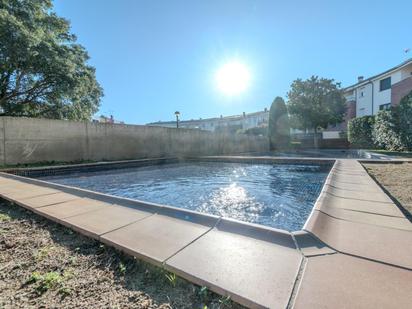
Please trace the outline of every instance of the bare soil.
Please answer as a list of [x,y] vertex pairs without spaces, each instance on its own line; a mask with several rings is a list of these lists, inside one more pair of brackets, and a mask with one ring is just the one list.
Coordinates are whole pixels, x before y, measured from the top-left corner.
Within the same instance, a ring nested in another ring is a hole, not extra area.
[[20,207],[0,199],[0,308],[169,308],[244,308],[227,299],[195,285],[153,266],[123,254],[94,240],[85,237],[69,229],[54,223]]
[[409,218],[412,218],[412,162],[408,163],[404,163],[400,164],[363,164],[367,170],[392,196],[405,210],[409,212]]

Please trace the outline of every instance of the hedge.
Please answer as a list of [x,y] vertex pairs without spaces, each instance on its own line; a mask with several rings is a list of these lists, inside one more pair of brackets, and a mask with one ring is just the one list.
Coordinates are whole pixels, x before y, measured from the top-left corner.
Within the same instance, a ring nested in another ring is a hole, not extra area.
[[388,110],[382,110],[375,116],[367,116],[351,119],[348,124],[348,139],[351,144],[357,147],[368,148],[377,147],[392,151],[412,151],[412,91],[402,99],[399,105]]
[[352,145],[356,147],[367,148],[372,148],[375,146],[372,138],[373,132],[373,128],[375,121],[374,116],[365,116],[357,118],[351,119],[348,124],[348,140]]
[[383,112],[379,112],[376,118],[376,122],[374,130],[374,140],[381,146],[388,150],[397,151],[412,151],[412,91],[401,100],[399,106],[391,108],[389,111]]
[[412,150],[412,90],[409,94],[402,99],[398,108],[399,118],[399,128],[400,138],[404,147],[408,150]]
[[398,113],[396,109],[389,110],[383,110],[378,113],[375,118],[375,122],[373,130],[373,140],[378,147],[388,150],[395,151],[401,151],[406,150],[400,136],[399,129]]

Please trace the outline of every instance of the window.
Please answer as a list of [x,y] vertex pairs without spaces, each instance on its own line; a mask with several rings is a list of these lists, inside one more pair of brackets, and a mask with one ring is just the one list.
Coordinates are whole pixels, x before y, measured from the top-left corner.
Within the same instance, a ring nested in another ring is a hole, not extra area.
[[364,97],[364,92],[362,90],[360,93],[360,97]]
[[380,80],[380,91],[383,91],[391,88],[391,77],[390,77]]
[[386,110],[390,109],[391,105],[391,103],[386,103],[388,104],[383,104],[379,106],[379,110]]

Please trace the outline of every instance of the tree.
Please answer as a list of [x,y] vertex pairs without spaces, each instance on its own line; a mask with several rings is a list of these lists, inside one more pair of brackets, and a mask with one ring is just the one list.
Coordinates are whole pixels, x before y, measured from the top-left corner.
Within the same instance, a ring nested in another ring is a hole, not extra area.
[[280,97],[276,97],[274,101],[272,102],[269,113],[269,126],[268,131],[270,146],[271,150],[278,148],[284,148],[289,145],[290,137],[290,130],[289,119],[287,109],[284,100]]
[[333,79],[320,78],[316,76],[313,76],[306,80],[297,79],[291,84],[291,89],[288,93],[288,109],[292,119],[292,123],[293,127],[306,130],[313,129],[314,133],[314,143],[316,148],[318,147],[317,134],[319,128],[325,128],[331,124],[336,124],[342,122],[346,110],[345,99],[340,88],[340,83],[336,83]]
[[52,11],[53,7],[51,0],[0,0],[0,107],[3,115],[16,116],[39,117],[62,119],[83,120],[89,119],[98,109],[103,92],[95,77],[95,69],[86,63],[89,58],[87,52],[81,45],[77,44],[75,35],[70,33],[70,25],[68,21],[59,17]]

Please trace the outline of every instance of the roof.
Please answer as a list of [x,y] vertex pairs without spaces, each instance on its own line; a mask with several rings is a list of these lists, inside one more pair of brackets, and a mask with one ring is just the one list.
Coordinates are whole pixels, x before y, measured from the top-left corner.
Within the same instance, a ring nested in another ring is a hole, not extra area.
[[347,87],[343,88],[344,91],[350,90],[350,88],[354,88],[369,83],[369,82],[378,78],[382,76],[402,68],[402,67],[412,64],[412,58],[409,58],[409,59],[394,67],[381,73],[368,78],[363,80],[364,81],[359,82]]

